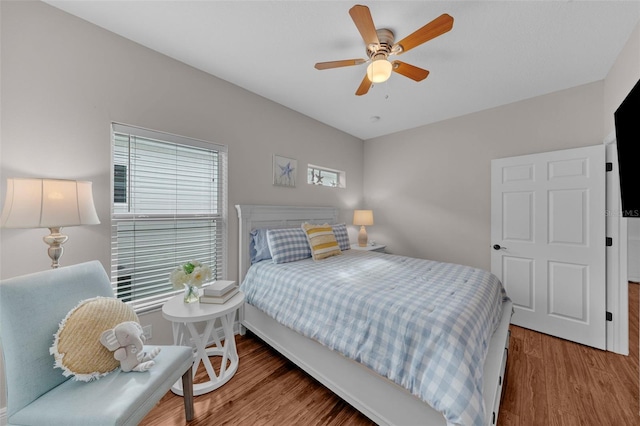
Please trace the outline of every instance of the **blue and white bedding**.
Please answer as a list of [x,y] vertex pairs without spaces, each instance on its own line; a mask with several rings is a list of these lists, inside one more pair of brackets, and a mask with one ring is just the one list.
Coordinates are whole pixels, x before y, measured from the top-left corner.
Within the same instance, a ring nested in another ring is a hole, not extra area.
[[306,259],[280,265],[267,260],[252,265],[241,286],[248,302],[284,325],[368,367],[404,387],[442,413],[450,425],[480,425],[484,424],[483,379],[483,366],[492,334],[500,321],[505,293],[500,281],[488,272],[471,267],[379,253],[349,250],[340,255],[317,261]]

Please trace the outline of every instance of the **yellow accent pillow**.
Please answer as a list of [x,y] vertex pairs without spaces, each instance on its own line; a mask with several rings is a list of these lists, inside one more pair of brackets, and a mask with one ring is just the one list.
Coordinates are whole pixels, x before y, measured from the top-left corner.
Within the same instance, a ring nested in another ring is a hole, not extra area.
[[54,336],[54,342],[50,350],[55,359],[54,367],[63,369],[63,376],[74,376],[73,380],[84,381],[89,381],[97,379],[120,367],[120,362],[114,358],[114,354],[101,344],[100,337],[103,332],[125,321],[140,321],[132,308],[117,298],[107,297],[97,297],[81,301],[76,307],[71,310],[61,322],[57,332]]
[[318,260],[332,256],[341,254],[340,248],[332,229],[331,225],[326,224],[322,225],[315,225],[304,223],[302,227],[306,234],[310,246],[313,259]]

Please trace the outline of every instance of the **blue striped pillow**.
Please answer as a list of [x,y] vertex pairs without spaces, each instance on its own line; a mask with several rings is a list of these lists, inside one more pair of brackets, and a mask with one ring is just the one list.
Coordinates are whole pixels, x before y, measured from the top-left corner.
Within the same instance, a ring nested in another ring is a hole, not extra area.
[[267,240],[273,263],[280,264],[300,260],[311,257],[311,250],[304,230],[300,228],[288,228],[286,229],[271,229],[267,231]]
[[260,228],[262,229],[255,229],[250,232],[251,239],[250,240],[250,256],[251,264],[253,264],[263,260],[271,259],[271,254],[269,249],[267,237],[267,233],[268,229]]
[[350,250],[350,244],[348,232],[346,226],[343,222],[342,224],[338,224],[332,225],[333,232],[340,247],[340,251]]

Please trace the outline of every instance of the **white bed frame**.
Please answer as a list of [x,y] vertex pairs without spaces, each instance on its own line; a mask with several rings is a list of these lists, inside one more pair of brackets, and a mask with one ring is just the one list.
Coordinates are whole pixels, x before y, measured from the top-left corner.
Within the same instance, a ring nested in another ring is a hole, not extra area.
[[[280,324],[253,306],[246,303],[240,312],[241,332],[248,329],[373,421],[381,425],[447,425],[443,415],[426,403],[391,381],[379,375],[370,369]],[[236,205],[239,221],[239,283],[243,280],[250,265],[249,248],[251,230],[259,228],[299,227],[303,222],[318,223],[338,223],[338,209],[331,207],[307,207],[252,205]],[[484,367],[484,383],[483,394],[487,415],[485,424],[490,425],[496,424],[500,402],[509,344],[509,326],[512,310],[512,303],[504,303],[502,321],[492,338]]]

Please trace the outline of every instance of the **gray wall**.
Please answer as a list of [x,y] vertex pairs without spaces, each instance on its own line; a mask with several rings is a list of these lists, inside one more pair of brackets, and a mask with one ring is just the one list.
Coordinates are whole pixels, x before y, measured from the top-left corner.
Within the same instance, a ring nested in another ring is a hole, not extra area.
[[601,81],[421,127],[365,141],[364,207],[374,209],[375,226],[368,228],[369,238],[387,244],[387,250],[399,254],[465,264],[490,270],[490,159],[600,144],[614,129],[613,113],[640,77],[640,23],[624,47],[606,78]]
[[[640,31],[637,27],[606,80],[363,142],[221,80],[184,65],[39,2],[4,2],[0,2],[1,94],[0,193],[4,195],[6,178],[34,176],[92,180],[97,210],[103,224],[96,226],[69,228],[63,264],[73,264],[97,258],[109,269],[109,231],[110,121],[116,121],[229,145],[229,278],[237,277],[237,221],[233,207],[234,203],[316,205],[334,205],[342,209],[342,220],[349,222],[352,208],[365,206],[374,209],[375,225],[367,229],[371,239],[387,244],[391,252],[489,268],[489,167],[493,158],[598,144],[613,130],[612,113],[640,75]],[[42,238],[47,230],[2,230],[0,241],[0,278],[48,269],[49,261]],[[295,190],[271,186],[271,155],[275,153],[295,158],[302,169],[308,162],[347,171],[347,190],[308,187],[300,173]],[[142,322],[155,325],[152,343],[170,343],[170,328],[157,312],[143,316]],[[0,392],[0,408],[6,404]]]
[[[92,180],[94,184],[94,196],[101,225],[65,229],[69,237],[61,263],[70,264],[98,258],[107,269],[110,265],[110,123],[114,121],[229,145],[229,279],[237,275],[237,220],[234,205],[240,203],[316,205],[334,205],[344,210],[344,220],[348,220],[348,212],[362,201],[363,142],[291,110],[120,37],[40,2],[2,2],[2,152],[0,180],[3,194],[7,178],[36,176]],[[18,230],[2,229],[2,254],[1,265],[3,278],[48,268],[50,264],[42,238],[47,230]],[[346,171],[348,187],[344,189],[318,187],[306,184],[305,166],[308,162]],[[271,177],[273,153],[298,159],[298,184],[295,189],[272,186]]]
[[[343,221],[349,222],[351,211],[362,202],[363,148],[362,141],[277,104],[122,38],[40,2],[4,2],[0,4],[1,28],[1,99],[0,192],[4,197],[7,177],[52,177],[93,181],[95,203],[102,225],[65,228],[70,240],[66,243],[62,264],[70,265],[94,259],[100,260],[106,269],[110,269],[110,169],[111,165],[110,122],[115,121],[229,145],[229,215],[228,278],[235,279],[237,275],[237,219],[234,205],[239,203],[260,204],[327,205],[340,207]],[[50,264],[42,238],[49,232],[45,229],[29,230],[1,229],[0,277],[5,278],[48,269]],[[305,170],[308,163],[346,171],[348,188],[340,189],[307,185]],[[272,157],[274,153],[298,159],[298,172],[296,189],[272,186]],[[153,324],[153,344],[172,343],[170,325],[157,311],[140,317],[143,324]],[[0,394],[0,408],[6,405]]]
[[369,231],[372,238],[386,244],[389,251],[399,254],[470,265],[490,270],[490,159],[583,146],[602,144],[603,82],[598,82],[483,111],[422,127],[367,141],[365,145],[365,205],[374,210],[375,225]]
[[627,94],[640,78],[640,22],[638,24],[613,65],[604,81],[604,135],[606,136],[614,131],[614,119],[613,114]]

